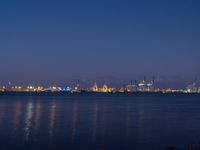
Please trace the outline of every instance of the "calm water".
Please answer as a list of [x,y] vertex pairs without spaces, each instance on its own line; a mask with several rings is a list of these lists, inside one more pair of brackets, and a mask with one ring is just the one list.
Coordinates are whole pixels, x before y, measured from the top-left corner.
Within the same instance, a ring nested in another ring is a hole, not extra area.
[[200,95],[187,95],[181,94],[173,95],[151,94],[88,94],[43,94],[39,95],[35,94],[0,94],[0,150],[34,150],[39,149],[54,150],[54,149],[61,150],[63,149],[76,150],[86,149],[89,150],[165,150],[168,145],[172,144],[180,148],[186,147],[190,145],[194,146],[199,145],[200,141]]

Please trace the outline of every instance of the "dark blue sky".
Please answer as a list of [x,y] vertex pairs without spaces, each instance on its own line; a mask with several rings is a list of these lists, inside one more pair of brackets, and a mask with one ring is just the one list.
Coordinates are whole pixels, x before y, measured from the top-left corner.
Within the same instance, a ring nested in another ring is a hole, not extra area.
[[157,0],[140,0],[136,1],[116,0],[97,1],[71,0],[62,1],[56,0],[52,1],[36,0],[31,1],[27,0],[1,0],[0,3],[0,68],[0,82],[3,83],[10,81],[21,84],[25,84],[38,82],[43,84],[60,83],[65,81],[74,80],[78,78],[95,80],[96,79],[104,81],[114,77],[124,80],[141,77],[145,74],[148,76],[156,76],[163,77],[166,81],[172,79],[192,80],[200,75],[199,67],[200,61],[200,0],[169,0],[165,1]]

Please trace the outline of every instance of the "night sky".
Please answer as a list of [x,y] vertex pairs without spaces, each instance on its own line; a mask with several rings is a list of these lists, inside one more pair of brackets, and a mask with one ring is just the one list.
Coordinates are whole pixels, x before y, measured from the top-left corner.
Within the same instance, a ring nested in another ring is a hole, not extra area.
[[78,79],[91,83],[96,80],[99,82],[108,82],[113,83],[117,81],[121,84],[132,79],[142,79],[145,74],[150,79],[154,75],[159,82],[166,86],[182,86],[186,83],[200,77],[200,72],[199,68],[200,60],[200,0],[139,0],[135,1],[121,0],[101,0],[97,1],[71,0],[62,1],[58,0],[37,0],[23,0],[0,0],[0,7],[0,83],[4,84],[10,81],[16,84],[64,84],[71,83]]

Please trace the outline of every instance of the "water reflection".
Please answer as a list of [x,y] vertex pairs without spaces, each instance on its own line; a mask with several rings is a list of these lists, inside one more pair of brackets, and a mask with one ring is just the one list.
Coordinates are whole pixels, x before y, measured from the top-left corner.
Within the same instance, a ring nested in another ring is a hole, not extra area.
[[102,108],[103,106],[102,110],[102,114],[101,127],[101,133],[104,138],[105,134],[106,122],[106,114],[107,108],[103,102],[103,105]]
[[93,111],[94,115],[93,116],[93,126],[92,137],[93,141],[95,141],[96,133],[97,126],[98,114],[98,105],[96,102],[93,107]]
[[131,112],[130,106],[129,102],[128,104],[127,102],[126,109],[126,132],[127,138],[130,134],[130,125],[131,117],[130,110]]
[[165,99],[157,101],[155,99],[151,98],[147,100],[142,98],[139,99],[131,97],[126,98],[126,99],[115,96],[95,98],[95,97],[90,98],[82,96],[74,97],[60,96],[54,97],[50,96],[31,96],[25,96],[17,97],[13,96],[0,98],[0,149],[6,149],[10,150],[17,149],[27,149],[31,150],[36,149],[71,149],[75,150],[84,149],[94,149],[99,150],[106,149],[110,150],[111,149],[137,149],[144,150],[159,149],[160,146],[166,146],[169,144],[177,144],[190,143],[199,139],[200,131],[198,125],[200,118],[198,114],[200,114],[200,107],[199,98],[191,97],[190,101],[187,99],[183,100],[184,106],[177,108],[177,103],[182,104],[182,100],[173,102],[172,100]]
[[5,112],[5,104],[1,103],[0,104],[0,127],[2,125]]
[[19,101],[14,104],[13,119],[13,128],[15,132],[19,127],[19,125],[21,117],[22,110],[21,109],[22,105],[20,101]]
[[34,106],[32,101],[29,101],[26,108],[25,124],[25,140],[28,141],[30,136],[32,124],[33,122],[32,123],[33,119],[33,114],[34,114],[33,110]]
[[77,121],[77,117],[79,109],[79,108],[77,103],[75,103],[73,104],[72,115],[72,135],[71,139],[73,143],[75,138],[76,132]]
[[37,101],[37,102],[35,106],[35,112],[34,127],[34,132],[36,135],[40,126],[40,123],[42,111],[42,107],[41,102]]
[[50,106],[50,111],[49,126],[49,136],[52,137],[54,136],[55,126],[56,121],[57,109],[57,105],[55,101],[52,101],[51,105]]

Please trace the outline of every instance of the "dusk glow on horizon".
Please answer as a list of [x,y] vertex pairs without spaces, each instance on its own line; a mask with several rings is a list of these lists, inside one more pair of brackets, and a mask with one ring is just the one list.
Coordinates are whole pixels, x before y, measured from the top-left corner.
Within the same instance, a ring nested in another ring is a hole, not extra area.
[[156,76],[163,86],[168,86],[167,83],[171,86],[183,87],[186,83],[191,82],[196,78],[199,79],[200,73],[198,64],[200,64],[200,2],[197,0],[189,1],[185,0],[179,1],[170,0],[165,2],[144,0],[138,1],[124,1],[120,0],[96,1],[83,1],[79,0],[71,1],[42,1],[9,0],[0,2],[0,16],[1,20],[0,27],[0,62],[0,83],[5,84],[11,81],[18,84],[40,83],[43,84],[59,84],[64,82],[73,83],[78,79],[85,80],[90,80],[89,84],[96,80],[102,84],[111,79],[121,82],[128,82],[132,79],[141,80],[144,75],[151,77]]

